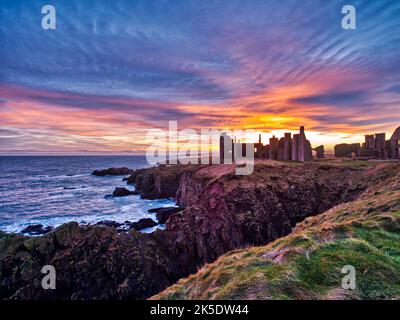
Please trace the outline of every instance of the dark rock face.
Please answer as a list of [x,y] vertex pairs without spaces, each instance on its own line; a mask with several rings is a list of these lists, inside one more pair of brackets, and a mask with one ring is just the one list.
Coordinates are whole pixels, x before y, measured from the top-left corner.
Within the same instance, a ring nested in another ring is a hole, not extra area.
[[[296,223],[307,217],[320,213],[339,203],[352,200],[367,187],[367,182],[359,188],[354,188],[352,179],[361,172],[350,168],[338,167],[321,168],[314,164],[304,164],[296,166],[257,166],[253,175],[237,177],[228,167],[208,167],[200,169],[194,173],[183,174],[176,198],[178,205],[185,206],[185,210],[171,216],[166,223],[166,229],[160,236],[166,236],[174,255],[179,263],[188,266],[193,270],[204,263],[214,261],[217,257],[230,250],[245,246],[266,244],[289,233]],[[355,192],[346,192],[352,188]]]
[[105,226],[116,229],[119,232],[126,232],[132,229],[139,231],[140,230],[156,226],[157,224],[156,222],[149,218],[143,218],[135,222],[131,222],[127,221],[124,223],[119,223],[115,221],[109,220],[108,220],[101,221],[95,224],[98,226]]
[[[251,176],[235,176],[233,166],[226,165],[214,166],[197,166],[153,168],[135,173],[135,183],[146,180],[154,182],[148,190],[140,186],[150,196],[171,194],[176,185],[167,188],[168,176],[175,182],[179,175],[179,186],[176,193],[176,201],[186,208],[171,215],[166,222],[166,230],[158,230],[151,234],[141,234],[133,230],[118,234],[117,229],[105,227],[80,227],[75,223],[67,224],[40,238],[29,238],[21,236],[0,234],[0,298],[26,299],[30,298],[87,299],[139,299],[147,297],[163,289],[178,279],[196,271],[204,262],[211,262],[227,251],[244,246],[265,244],[289,233],[296,223],[308,216],[316,215],[339,203],[353,200],[373,183],[377,183],[391,174],[390,170],[383,172],[379,169],[364,177],[365,171],[345,167],[310,164],[292,165],[258,165]],[[47,264],[55,265],[57,272],[57,290],[42,290],[40,284],[40,268]]]
[[113,228],[117,228],[121,226],[122,224],[115,221],[109,220],[105,220],[101,221],[95,224],[101,226],[105,226]]
[[[161,290],[178,279],[183,270],[178,267],[164,248],[154,237],[134,231],[118,234],[114,228],[102,228],[94,226],[81,227],[76,223],[69,223],[58,228],[53,232],[38,238],[29,238],[19,235],[7,235],[0,232],[0,299],[129,299],[141,298],[150,296]],[[55,267],[57,274],[56,290],[42,290],[41,283],[43,276],[40,269],[45,265],[51,265]]]
[[156,213],[156,215],[157,219],[160,224],[165,224],[169,217],[174,214],[183,210],[185,209],[181,207],[163,207],[161,208],[157,208],[149,209],[148,212],[151,213]]
[[164,198],[175,197],[177,191],[179,187],[180,179],[184,172],[193,170],[196,166],[188,165],[160,165],[156,167],[135,170],[130,177],[126,180],[128,184],[135,184],[135,189],[146,199],[160,199]]
[[[316,215],[339,203],[352,200],[366,188],[368,184],[360,185],[354,183],[353,178],[362,172],[350,168],[310,164],[303,164],[294,166],[274,166],[265,165],[256,167],[254,173],[249,176],[238,176],[234,174],[235,167],[231,165],[186,167],[180,174],[180,183],[176,193],[177,205],[187,208],[169,216],[166,222],[166,229],[152,235],[168,247],[170,254],[178,264],[186,267],[186,272],[191,273],[204,263],[213,261],[222,254],[233,249],[245,246],[265,244],[289,233],[296,223],[308,216]],[[149,192],[154,192],[156,169],[137,173],[136,180],[147,179],[152,187]],[[177,177],[167,171],[171,168],[165,167],[163,173],[165,177]]]
[[100,170],[96,170],[92,172],[92,175],[101,176],[114,175],[112,176],[121,175],[129,175],[133,173],[134,171],[134,170],[124,167],[120,168],[111,168]]
[[122,187],[116,187],[114,191],[113,192],[112,196],[115,197],[123,197],[131,195],[137,195],[140,193],[136,191],[132,191]]
[[41,224],[36,224],[38,225],[31,225],[27,227],[20,232],[23,234],[36,235],[40,235],[45,234],[51,231],[53,229],[49,226],[45,227]]
[[131,223],[130,226],[132,229],[139,230],[156,226],[157,224],[156,222],[149,218],[143,218],[139,220],[139,221]]

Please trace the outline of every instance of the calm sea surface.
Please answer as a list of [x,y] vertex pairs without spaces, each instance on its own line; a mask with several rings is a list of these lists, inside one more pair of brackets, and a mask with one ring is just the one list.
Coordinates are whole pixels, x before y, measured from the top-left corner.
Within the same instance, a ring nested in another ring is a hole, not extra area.
[[143,200],[138,196],[131,196],[120,198],[104,197],[111,194],[116,186],[123,186],[134,191],[134,186],[128,186],[122,180],[123,176],[109,177],[98,177],[90,175],[93,170],[114,167],[120,167],[139,168],[148,166],[144,156],[41,156],[7,157],[2,156],[0,160],[0,230],[11,232],[18,232],[29,225],[41,223],[45,226],[57,226],[70,221],[76,221],[83,224],[94,223],[103,220],[113,220],[118,222],[131,221],[136,221],[144,217],[149,217],[155,219],[154,214],[147,213],[148,209],[156,207],[170,206],[175,204],[172,199],[162,200]]

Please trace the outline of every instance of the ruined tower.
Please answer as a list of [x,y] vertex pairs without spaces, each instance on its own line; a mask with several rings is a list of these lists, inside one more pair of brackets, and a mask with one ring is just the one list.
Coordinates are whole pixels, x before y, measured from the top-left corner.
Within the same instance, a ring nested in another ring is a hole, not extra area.
[[300,126],[300,132],[298,136],[298,148],[297,146],[298,152],[298,161],[304,162],[311,161],[312,159],[312,150],[310,142],[306,138],[305,133],[304,126]]
[[274,135],[273,137],[269,139],[270,144],[269,153],[269,159],[276,160],[278,159],[278,152],[279,140]]
[[400,159],[400,127],[398,127],[394,132],[389,141],[390,141],[390,151],[389,149],[390,157],[393,159]]
[[299,144],[299,134],[295,134],[293,135],[292,146],[292,155],[291,160],[295,161],[299,161],[299,154],[298,150]]
[[381,158],[385,157],[385,148],[386,134],[384,133],[377,133],[379,134],[375,134],[375,152],[377,153],[378,157],[382,157]]
[[224,133],[221,134],[219,143],[220,161],[221,164],[226,163],[231,163],[232,159],[233,161],[233,146],[234,144],[233,139],[224,132]]
[[284,137],[283,148],[283,160],[288,161],[286,160],[291,160],[291,154],[292,144],[291,133],[285,133]]

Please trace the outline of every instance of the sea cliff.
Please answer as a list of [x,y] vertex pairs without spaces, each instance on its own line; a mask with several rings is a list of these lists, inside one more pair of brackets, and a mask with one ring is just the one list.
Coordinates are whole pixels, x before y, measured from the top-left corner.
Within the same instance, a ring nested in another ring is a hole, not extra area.
[[[382,164],[330,163],[282,163],[267,161],[256,164],[254,174],[247,176],[236,176],[234,165],[166,165],[134,171],[126,183],[135,184],[137,192],[150,199],[174,196],[178,204],[186,209],[173,214],[167,219],[165,230],[158,230],[150,234],[143,234],[133,230],[119,234],[113,227],[101,226],[80,226],[75,223],[66,224],[43,236],[34,238],[0,233],[0,298],[24,299],[143,299],[158,293],[179,279],[194,273],[205,264],[214,262],[222,255],[232,250],[265,245],[291,233],[296,224],[311,216],[316,216],[341,204],[354,202],[371,190],[384,186],[400,173],[399,164],[386,163]],[[54,265],[57,271],[57,290],[43,290],[40,285],[41,269],[46,264]],[[191,297],[191,293],[185,294],[179,289],[179,295],[168,291],[158,297]]]

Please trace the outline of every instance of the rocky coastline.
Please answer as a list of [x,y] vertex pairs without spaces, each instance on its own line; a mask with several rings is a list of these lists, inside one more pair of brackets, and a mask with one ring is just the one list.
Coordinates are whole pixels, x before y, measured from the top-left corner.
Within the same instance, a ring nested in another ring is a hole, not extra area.
[[[179,279],[197,271],[203,264],[215,261],[218,257],[233,249],[262,245],[289,234],[296,224],[308,217],[317,215],[339,204],[354,200],[373,183],[380,183],[393,169],[390,165],[372,168],[361,168],[320,163],[297,164],[266,161],[256,165],[254,173],[248,176],[235,176],[235,165],[165,165],[132,171],[130,176],[124,179],[128,185],[135,185],[135,190],[145,199],[175,197],[178,208],[158,208],[157,216],[158,222],[146,221],[130,222],[123,226],[107,222],[89,226],[81,226],[76,223],[69,223],[52,230],[39,237],[0,233],[0,299],[144,299],[159,292]],[[48,291],[42,289],[40,283],[42,266],[48,264],[54,265],[57,271],[57,289]],[[148,234],[138,232],[142,225],[148,226],[161,223],[166,227]],[[110,170],[106,172],[118,172],[118,170]]]

